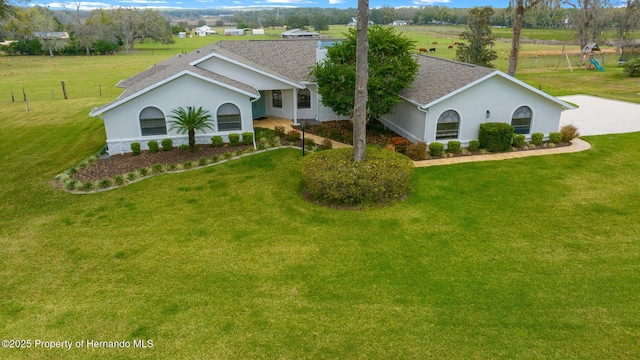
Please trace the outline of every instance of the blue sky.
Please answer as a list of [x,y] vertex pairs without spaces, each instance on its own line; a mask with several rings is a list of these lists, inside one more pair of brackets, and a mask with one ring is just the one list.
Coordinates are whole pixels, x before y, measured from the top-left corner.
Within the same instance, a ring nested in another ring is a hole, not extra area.
[[[81,1],[81,8],[87,10],[120,6],[133,7],[145,7],[163,9],[205,9],[209,8],[237,10],[248,9],[296,7],[345,8],[357,8],[357,0],[101,0],[96,1]],[[509,0],[369,0],[371,8],[386,6],[396,7],[409,6],[434,5],[461,8],[487,5],[497,7],[506,7]],[[64,3],[67,8],[76,8],[77,1],[63,2],[65,3],[42,0],[31,0],[30,5],[44,5],[54,9],[61,8]]]

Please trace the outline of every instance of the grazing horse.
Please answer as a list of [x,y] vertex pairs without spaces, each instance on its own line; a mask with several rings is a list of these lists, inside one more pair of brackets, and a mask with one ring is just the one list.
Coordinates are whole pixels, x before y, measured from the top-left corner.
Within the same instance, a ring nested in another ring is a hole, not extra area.
[[436,45],[439,43],[436,42],[432,42],[432,45]]
[[449,49],[453,49],[453,45],[449,45],[448,48]]
[[431,48],[430,47],[429,52],[436,52],[436,48]]
[[454,45],[459,45],[462,43],[458,42],[454,42]]
[[427,49],[425,48],[419,48],[419,53],[424,53],[422,52],[427,53]]

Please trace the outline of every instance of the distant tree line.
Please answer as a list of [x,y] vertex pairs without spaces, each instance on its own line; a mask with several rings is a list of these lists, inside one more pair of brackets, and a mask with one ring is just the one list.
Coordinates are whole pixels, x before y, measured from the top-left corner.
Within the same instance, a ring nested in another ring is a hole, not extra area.
[[43,6],[25,7],[14,7],[0,19],[0,39],[9,39],[18,41],[8,46],[4,46],[2,50],[10,54],[21,55],[59,54],[74,55],[108,54],[119,50],[134,51],[134,43],[149,41],[168,43],[173,41],[168,20],[157,10],[146,8],[140,9],[123,7],[96,10],[89,12],[79,10],[80,5],[79,1],[74,8],[68,8],[62,11],[52,11]]

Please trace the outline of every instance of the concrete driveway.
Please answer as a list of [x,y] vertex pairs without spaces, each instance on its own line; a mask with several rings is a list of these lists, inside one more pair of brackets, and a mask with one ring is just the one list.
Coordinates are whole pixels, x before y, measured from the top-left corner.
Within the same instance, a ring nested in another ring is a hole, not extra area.
[[626,102],[601,98],[587,95],[572,95],[559,97],[561,99],[578,105],[579,109],[564,111],[561,116],[560,127],[566,124],[572,123],[578,128],[580,135],[598,135],[620,133],[636,132],[640,131],[640,104]]

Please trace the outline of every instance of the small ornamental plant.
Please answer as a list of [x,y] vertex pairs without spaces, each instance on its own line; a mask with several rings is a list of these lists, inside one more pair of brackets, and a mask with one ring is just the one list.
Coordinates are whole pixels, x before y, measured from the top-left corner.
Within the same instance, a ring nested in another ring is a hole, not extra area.
[[525,135],[521,134],[515,134],[513,138],[512,146],[516,148],[519,148],[523,146],[525,142]]
[[139,142],[132,142],[130,146],[131,147],[132,155],[136,156],[141,154],[141,146]]
[[540,133],[533,133],[531,139],[532,144],[536,145],[537,146],[541,145],[544,137],[544,134]]
[[405,154],[407,148],[411,143],[405,138],[400,136],[396,136],[389,139],[389,143],[393,145],[395,147],[396,151],[400,153]]
[[300,139],[301,138],[301,134],[299,131],[294,129],[295,130],[291,130],[286,133],[286,140],[289,141],[295,141]]
[[221,147],[223,144],[223,140],[222,136],[216,136],[218,135],[211,137],[211,142],[213,147]]
[[155,140],[149,140],[147,144],[150,153],[157,153],[159,149],[159,145],[157,141]]
[[480,143],[479,140],[471,140],[468,145],[467,150],[470,152],[474,152],[478,151],[480,147]]
[[234,133],[228,135],[230,145],[233,146],[239,146],[240,144],[240,134]]
[[549,135],[549,142],[553,144],[558,144],[562,139],[562,133],[560,132],[551,132]]
[[568,125],[564,125],[560,130],[561,135],[562,133],[562,141],[565,142],[569,142],[573,139],[579,136],[579,134],[578,130],[576,126],[572,124],[566,124]]
[[173,148],[173,140],[169,138],[168,138],[161,140],[162,150],[165,151],[171,151]]
[[437,142],[433,142],[429,144],[429,152],[431,156],[442,156],[444,153],[444,144]]
[[245,145],[249,145],[253,144],[253,133],[251,132],[243,132],[242,135],[242,144]]
[[461,143],[458,141],[449,141],[447,144],[447,152],[453,154],[458,154],[460,151],[461,147]]

